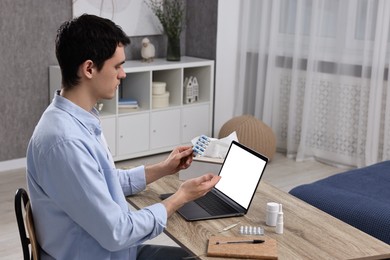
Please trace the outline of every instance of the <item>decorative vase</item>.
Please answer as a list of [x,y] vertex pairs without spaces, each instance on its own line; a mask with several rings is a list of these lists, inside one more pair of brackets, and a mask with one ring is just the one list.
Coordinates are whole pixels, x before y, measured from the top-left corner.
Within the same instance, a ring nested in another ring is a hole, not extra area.
[[180,61],[181,57],[180,44],[180,36],[178,37],[169,37],[168,35],[167,50],[167,58],[166,56],[167,61]]

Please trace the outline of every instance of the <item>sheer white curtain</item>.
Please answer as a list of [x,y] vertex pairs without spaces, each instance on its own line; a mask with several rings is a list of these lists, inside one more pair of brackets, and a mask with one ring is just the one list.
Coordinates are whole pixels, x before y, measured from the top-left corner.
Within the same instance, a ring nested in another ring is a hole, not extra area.
[[390,13],[390,0],[245,0],[241,1],[240,20],[240,34],[238,46],[238,69],[236,87],[235,115],[252,114],[273,128],[276,134],[278,149],[299,160],[314,158],[335,164],[363,166],[390,159],[390,97],[388,76],[390,44],[389,35]]

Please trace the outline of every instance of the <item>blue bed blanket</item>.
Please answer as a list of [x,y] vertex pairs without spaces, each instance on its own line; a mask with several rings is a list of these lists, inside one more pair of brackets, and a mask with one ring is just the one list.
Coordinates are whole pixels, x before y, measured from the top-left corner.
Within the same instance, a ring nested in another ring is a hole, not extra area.
[[358,169],[354,169],[343,173],[337,174],[310,184],[301,185],[291,190],[291,194],[329,214],[383,241],[390,245],[390,161],[386,161],[366,167]]

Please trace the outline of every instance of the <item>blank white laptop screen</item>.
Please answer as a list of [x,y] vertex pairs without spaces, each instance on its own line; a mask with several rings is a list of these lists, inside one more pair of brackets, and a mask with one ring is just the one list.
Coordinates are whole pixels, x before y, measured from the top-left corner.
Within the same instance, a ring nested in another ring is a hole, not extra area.
[[266,161],[251,153],[233,144],[230,149],[227,157],[219,174],[222,177],[215,187],[220,191],[245,208],[248,208],[252,198],[253,192],[257,185],[259,180],[259,172],[262,173],[266,163]]
[[[183,216],[186,220],[191,221],[229,217],[233,217],[242,216],[246,214],[266,166],[268,159],[262,155],[235,141],[232,141],[222,166],[219,172],[220,180],[212,190],[204,196],[193,201],[187,203],[178,209],[178,213]],[[162,194],[160,197],[164,199],[171,194]]]

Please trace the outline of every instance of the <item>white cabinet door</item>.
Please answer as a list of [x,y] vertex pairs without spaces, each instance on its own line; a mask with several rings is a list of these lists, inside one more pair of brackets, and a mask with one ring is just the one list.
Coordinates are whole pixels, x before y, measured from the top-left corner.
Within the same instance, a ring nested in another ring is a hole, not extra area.
[[138,114],[122,116],[118,117],[118,155],[124,155],[139,152],[145,151],[149,149],[149,113],[145,113],[141,114]]
[[194,138],[198,136],[203,134],[209,136],[211,135],[210,118],[209,104],[204,105],[184,107],[182,110],[182,138],[181,143],[188,143]]
[[153,112],[151,114],[151,133],[150,131],[151,139],[151,149],[155,149],[160,148],[174,146],[178,145],[180,142],[180,109],[176,109],[172,110],[168,110]]
[[116,118],[114,117],[108,117],[104,118],[101,118],[101,122],[102,130],[108,146],[110,150],[113,157],[116,155]]

